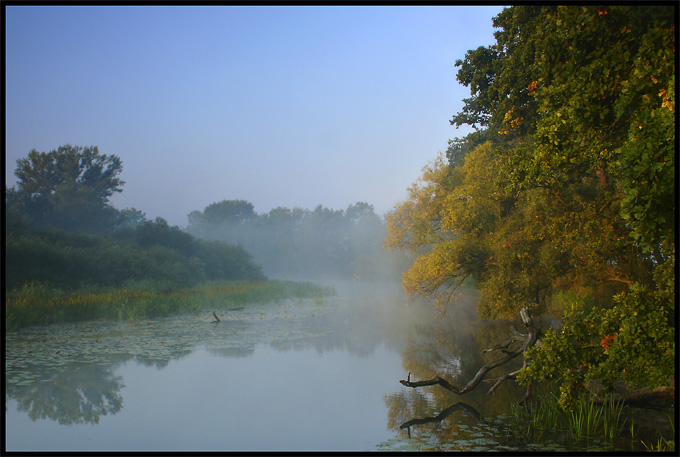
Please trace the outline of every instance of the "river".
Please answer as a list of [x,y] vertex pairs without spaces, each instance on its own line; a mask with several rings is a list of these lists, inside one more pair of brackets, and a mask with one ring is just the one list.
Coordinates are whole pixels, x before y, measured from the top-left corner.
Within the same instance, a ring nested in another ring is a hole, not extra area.
[[[95,321],[28,328],[6,334],[6,451],[247,451],[484,450],[567,450],[562,443],[548,441],[519,445],[502,426],[512,401],[523,394],[509,382],[490,397],[481,389],[459,398],[437,386],[414,390],[398,383],[404,378],[422,379],[437,375],[465,383],[488,358],[481,351],[506,337],[510,324],[481,321],[474,311],[475,293],[468,293],[450,308],[445,317],[436,318],[433,308],[425,303],[406,304],[407,300],[398,284],[333,283],[339,293],[322,301],[308,300],[246,306],[242,311],[216,311],[222,321],[216,323],[210,309],[201,314],[133,322]],[[612,450],[614,445],[596,442],[591,449]],[[441,420],[427,420],[445,412]]]

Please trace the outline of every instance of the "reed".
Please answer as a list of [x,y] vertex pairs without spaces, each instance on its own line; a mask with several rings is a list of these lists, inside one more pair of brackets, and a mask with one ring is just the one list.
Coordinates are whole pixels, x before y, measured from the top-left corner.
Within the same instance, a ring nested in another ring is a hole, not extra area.
[[291,299],[302,300],[308,298],[318,300],[335,293],[334,289],[310,283],[286,281],[245,281],[210,281],[190,288],[178,289],[169,289],[147,281],[129,282],[124,287],[112,289],[89,286],[82,287],[76,290],[66,290],[37,282],[30,283],[7,293],[5,313],[7,331],[11,331],[27,326],[100,319],[136,320],[144,318],[159,317],[186,312],[197,312],[208,307],[227,309],[254,303],[268,303]]
[[600,434],[610,438],[618,437],[622,430],[622,414],[624,407],[623,402],[608,396],[601,405],[588,395],[582,394],[572,411],[564,411],[559,405],[559,397],[551,392],[542,396],[540,401],[530,402],[523,406],[513,405],[512,411],[516,424],[515,434],[524,437],[529,437],[535,432],[567,432],[578,440],[587,437],[592,437]]
[[612,396],[606,398],[602,406],[602,422],[605,435],[612,439],[618,436],[622,430],[623,426],[621,422],[621,417],[624,407],[624,402],[621,400],[615,400]]
[[569,412],[571,421],[571,429],[578,440],[585,436],[595,436],[602,414],[603,408],[596,405],[592,398],[582,395],[579,400],[574,410]]

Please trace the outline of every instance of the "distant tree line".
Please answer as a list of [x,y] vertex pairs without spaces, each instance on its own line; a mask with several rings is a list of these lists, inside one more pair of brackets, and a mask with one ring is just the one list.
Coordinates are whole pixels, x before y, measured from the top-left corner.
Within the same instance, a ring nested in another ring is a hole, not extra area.
[[101,155],[97,148],[66,145],[47,153],[32,150],[26,158],[18,159],[15,174],[18,179],[17,185],[6,189],[5,283],[8,290],[35,281],[68,288],[90,285],[120,287],[133,281],[149,281],[167,288],[190,286],[204,280],[266,280],[260,267],[253,262],[251,255],[240,246],[232,246],[218,241],[200,240],[159,218],[154,221],[147,220],[143,212],[133,208],[118,210],[109,204],[109,197],[120,190],[124,183],[118,176],[122,170],[122,163],[116,155]]
[[372,205],[361,201],[350,205],[344,210],[333,210],[320,205],[313,210],[297,208],[277,207],[264,214],[257,214],[250,202],[242,200],[225,200],[208,205],[203,211],[193,211],[188,216],[189,224],[186,231],[198,237],[242,245],[262,267],[267,275],[285,278],[329,278],[370,280],[395,279],[409,265],[404,254],[384,250],[382,245],[387,233],[385,221],[376,214]]

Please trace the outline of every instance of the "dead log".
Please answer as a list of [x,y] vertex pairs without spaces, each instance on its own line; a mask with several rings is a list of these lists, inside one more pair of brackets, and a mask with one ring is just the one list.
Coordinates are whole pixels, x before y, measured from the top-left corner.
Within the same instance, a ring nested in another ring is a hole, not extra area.
[[[539,332],[532,319],[527,308],[520,310],[520,317],[527,333],[523,334],[517,333],[507,340],[483,352],[489,352],[500,349],[505,355],[481,367],[475,376],[464,387],[459,387],[438,376],[428,380],[418,381],[410,381],[410,372],[407,380],[400,380],[401,384],[407,387],[415,388],[424,386],[439,385],[446,389],[459,395],[465,394],[478,386],[482,381],[488,372],[507,363],[516,357],[523,354],[530,347],[537,343]],[[507,379],[514,378],[519,372],[514,372],[499,378],[488,392],[489,395],[494,392],[501,383]],[[508,349],[511,343],[517,341],[521,341],[521,345],[517,349],[513,350]]]

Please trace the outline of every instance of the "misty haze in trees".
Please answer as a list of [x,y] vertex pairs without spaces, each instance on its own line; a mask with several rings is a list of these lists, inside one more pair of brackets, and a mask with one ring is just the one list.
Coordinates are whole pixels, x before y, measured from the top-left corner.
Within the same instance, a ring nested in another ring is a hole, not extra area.
[[400,253],[388,252],[383,249],[386,227],[384,221],[375,213],[372,205],[361,201],[348,206],[347,210],[333,210],[320,205],[313,210],[279,207],[264,214],[255,213],[252,203],[242,200],[225,200],[208,205],[203,211],[193,211],[188,216],[189,224],[186,231],[197,237],[242,245],[262,267],[267,276],[290,279],[347,279],[370,280],[395,280],[406,267],[409,259]]
[[256,214],[252,204],[242,200],[225,200],[189,214],[189,225],[186,231],[169,225],[162,217],[150,222],[143,212],[134,208],[116,209],[109,202],[109,197],[122,190],[123,182],[119,177],[123,169],[121,160],[115,155],[101,155],[96,146],[88,147],[65,145],[49,152],[31,151],[27,157],[16,161],[17,186],[6,190],[6,286],[11,289],[37,281],[58,287],[75,288],[87,285],[120,287],[144,280],[164,289],[192,286],[204,280],[263,280],[268,275],[289,279],[323,279],[395,280],[408,264],[405,255],[383,251],[382,245],[386,232],[384,221],[376,215],[371,205],[362,202],[351,205],[345,210],[331,210],[320,205],[313,210],[277,208],[266,214]]

